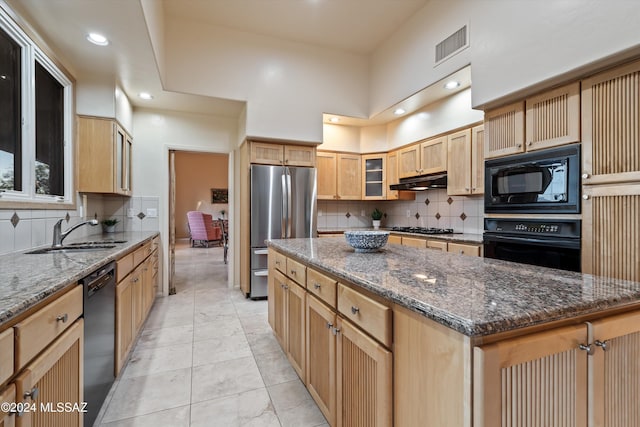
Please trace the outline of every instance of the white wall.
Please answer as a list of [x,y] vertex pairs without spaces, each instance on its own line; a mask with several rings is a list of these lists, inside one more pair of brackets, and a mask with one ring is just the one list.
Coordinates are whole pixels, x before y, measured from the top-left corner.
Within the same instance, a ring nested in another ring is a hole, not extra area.
[[190,22],[178,22],[167,26],[165,38],[167,44],[165,85],[168,90],[189,93],[196,93],[224,98],[247,101],[246,124],[247,135],[315,142],[322,142],[322,113],[326,111],[357,117],[368,117],[368,97],[367,93],[368,59],[363,56],[216,27]]
[[332,150],[360,153],[360,127],[330,124],[323,124],[323,143],[316,148],[322,150]]
[[115,106],[115,117],[119,122],[129,133],[133,133],[133,111],[132,106],[128,98],[120,86],[116,85],[114,90]]
[[[235,120],[208,115],[146,109],[135,109],[133,116],[134,123],[133,166],[133,184],[134,196],[159,197],[159,220],[163,251],[163,259],[168,260],[168,184],[169,180],[168,153],[170,149],[199,152],[230,153],[237,144],[237,135],[238,125]],[[163,293],[168,292],[168,263],[163,263]],[[233,254],[230,258],[230,271],[234,271]],[[230,195],[234,190],[234,182],[229,182]],[[233,164],[233,157],[230,156],[230,169]],[[229,275],[229,281],[233,281],[233,275]],[[230,205],[230,215],[234,214]],[[229,218],[233,225],[233,217]]]
[[94,116],[115,118],[115,83],[107,83],[102,79],[92,80],[90,76],[76,81],[76,110],[77,114]]

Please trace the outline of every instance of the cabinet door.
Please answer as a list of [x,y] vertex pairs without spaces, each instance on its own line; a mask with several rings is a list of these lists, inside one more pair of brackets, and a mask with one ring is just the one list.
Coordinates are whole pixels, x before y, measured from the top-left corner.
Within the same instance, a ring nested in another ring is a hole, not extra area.
[[359,330],[348,321],[338,318],[337,323],[338,332],[337,347],[337,425],[345,427],[357,426],[378,427],[392,426],[393,401],[392,382],[393,359],[391,352]]
[[471,194],[472,168],[472,142],[470,130],[465,130],[448,136],[448,156],[447,179],[447,195],[466,195]]
[[583,186],[582,221],[582,272],[602,276],[635,281],[640,281],[640,248],[638,244],[640,240],[640,184],[627,185],[607,185]]
[[608,183],[632,181],[640,181],[640,132],[638,128],[638,121],[640,97],[640,60],[602,73],[582,81],[582,150],[584,179],[582,184]]
[[133,336],[135,337],[140,329],[141,326],[144,319],[143,312],[143,278],[142,265],[139,265],[131,274],[131,285],[133,330]]
[[130,279],[126,279],[117,285],[116,290],[116,342],[115,355],[116,375],[118,375],[122,367],[133,342],[133,328],[132,289]]
[[125,141],[123,157],[122,162],[122,186],[120,189],[121,194],[126,195],[132,195],[132,156],[133,150],[132,146],[133,144],[132,139],[129,135],[125,133]]
[[484,159],[484,125],[479,125],[471,129],[471,177],[471,194],[484,194],[484,174],[485,170]]
[[363,155],[361,159],[362,165],[362,184],[363,200],[382,200],[386,199],[386,179],[385,175],[386,163],[386,155],[382,154],[377,154],[373,155]]
[[526,99],[526,150],[531,151],[580,141],[580,83],[576,82]]
[[430,174],[442,172],[446,172],[447,168],[447,136],[445,136],[422,142],[420,145],[420,175],[425,174]]
[[519,102],[501,108],[485,112],[484,120],[484,124],[486,132],[485,151],[485,158],[501,157],[506,155],[520,153],[524,151],[524,139],[525,135],[524,120],[524,102]]
[[361,200],[361,159],[359,154],[337,154],[337,183],[338,199],[347,200]]
[[[82,405],[83,399],[83,319],[79,319],[48,347],[19,374],[15,381],[18,400],[36,404],[38,411],[26,412],[15,420],[18,427],[25,426],[68,427],[81,426],[84,414],[80,411],[64,411],[58,412],[54,409],[59,402]],[[44,411],[43,408],[52,408]]]
[[273,303],[269,307],[270,310],[273,306],[273,315],[269,314],[269,318],[273,318],[273,324],[271,325],[277,339],[283,349],[287,350],[286,335],[287,337],[286,308],[286,288],[288,287],[286,277],[276,270],[273,275],[273,281],[272,288],[273,292],[269,295],[269,299],[273,299]]
[[415,144],[408,147],[398,150],[398,174],[399,178],[404,178],[416,176],[420,174],[420,144]]
[[311,146],[284,145],[284,161],[285,165],[292,166],[301,166],[314,167],[315,165],[316,154],[315,147]]
[[590,425],[607,427],[628,426],[640,426],[640,312],[632,312],[592,322],[592,336],[589,340],[595,348],[591,361],[593,365],[593,381],[591,389],[589,407],[594,409]]
[[474,373],[473,426],[478,427],[496,427],[534,425],[539,426],[587,426],[587,351],[580,350],[580,344],[587,344],[587,329],[586,325],[564,327],[499,342],[474,348]]
[[287,315],[287,356],[292,366],[303,382],[306,382],[305,373],[305,368],[306,362],[305,357],[306,353],[305,328],[306,323],[305,319],[306,315],[306,290],[296,284],[292,281],[288,279],[288,288],[286,293]]
[[7,404],[11,405],[16,402],[16,389],[15,384],[11,383],[4,390],[0,391],[0,427],[14,427],[15,425],[16,414],[15,414],[3,409]]
[[399,183],[398,170],[398,152],[394,151],[387,154],[386,169],[387,188],[386,189],[386,200],[397,200],[399,191],[395,190],[390,190],[388,186]]
[[282,165],[284,161],[284,150],[283,146],[279,144],[275,144],[255,142],[251,142],[250,163],[273,165]]
[[336,338],[332,331],[336,324],[336,317],[335,313],[313,296],[309,295],[307,299],[307,346],[306,350],[307,358],[307,386],[308,390],[330,425],[335,427],[336,407]]
[[317,198],[321,200],[332,200],[337,198],[337,158],[336,153],[330,152],[324,152],[318,151],[316,156],[317,172]]
[[116,155],[114,151],[116,124],[110,120],[87,117],[78,117],[78,188],[78,192],[115,193],[115,179],[114,175],[116,168]]

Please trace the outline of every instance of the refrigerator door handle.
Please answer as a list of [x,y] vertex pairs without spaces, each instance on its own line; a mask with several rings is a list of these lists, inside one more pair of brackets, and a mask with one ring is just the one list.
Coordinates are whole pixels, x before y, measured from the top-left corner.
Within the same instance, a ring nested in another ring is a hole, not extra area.
[[291,180],[291,176],[290,171],[288,167],[285,168],[287,187],[286,195],[287,201],[287,208],[286,212],[287,212],[286,216],[287,220],[287,238],[292,238],[292,195]]
[[281,238],[286,238],[287,222],[288,224],[287,217],[288,208],[287,203],[288,200],[287,195],[287,186],[285,173],[283,173],[281,177],[282,193],[282,206],[281,229]]

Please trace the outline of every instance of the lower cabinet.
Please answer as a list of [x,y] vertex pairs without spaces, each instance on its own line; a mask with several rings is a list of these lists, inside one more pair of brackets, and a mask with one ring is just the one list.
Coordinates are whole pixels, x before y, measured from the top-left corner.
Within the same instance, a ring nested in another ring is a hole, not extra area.
[[[23,371],[15,378],[16,393],[20,400],[26,404],[34,404],[34,410],[26,411],[16,417],[16,427],[38,426],[57,427],[69,427],[82,426],[84,413],[82,412],[83,390],[83,319],[79,319],[62,334],[42,353],[25,367]],[[67,409],[64,405],[61,409],[59,404],[72,406]]]
[[11,405],[16,404],[16,391],[15,384],[11,383],[0,392],[0,427],[14,427],[15,425],[16,414],[10,412]]
[[131,348],[133,341],[133,316],[132,293],[132,286],[130,280],[124,280],[116,286],[116,334],[115,353],[116,375],[121,369]]
[[448,242],[443,240],[427,239],[416,237],[397,236],[389,235],[389,243],[392,243],[391,238],[394,237],[393,243],[400,243],[405,246],[421,248],[428,248],[440,250],[446,252],[454,253],[479,257],[482,256],[482,245],[480,244],[453,242]]

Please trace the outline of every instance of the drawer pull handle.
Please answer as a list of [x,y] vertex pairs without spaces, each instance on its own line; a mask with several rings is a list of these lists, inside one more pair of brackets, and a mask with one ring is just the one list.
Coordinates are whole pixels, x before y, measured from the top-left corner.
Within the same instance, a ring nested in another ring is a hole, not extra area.
[[355,306],[352,306],[351,309],[352,314],[354,314],[354,315],[359,313],[359,308]]
[[39,390],[37,387],[33,387],[30,391],[26,391],[23,396],[26,400],[26,398],[31,398],[29,399],[33,400],[37,399],[39,394]]
[[297,274],[296,270],[293,270],[293,268],[290,272],[291,275],[295,275]]
[[594,351],[592,345],[589,344],[589,345],[580,344],[579,347],[580,350],[582,350],[586,351],[588,355],[593,355]]
[[58,315],[56,318],[56,321],[61,321],[62,323],[66,323],[68,319],[68,314],[66,313],[62,315]]
[[319,289],[321,288],[321,285],[317,283],[314,283],[314,289],[318,290]]
[[603,351],[607,351],[609,348],[607,342],[607,341],[602,342],[598,340],[597,340],[593,343],[597,346],[601,347]]

